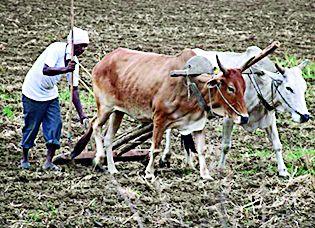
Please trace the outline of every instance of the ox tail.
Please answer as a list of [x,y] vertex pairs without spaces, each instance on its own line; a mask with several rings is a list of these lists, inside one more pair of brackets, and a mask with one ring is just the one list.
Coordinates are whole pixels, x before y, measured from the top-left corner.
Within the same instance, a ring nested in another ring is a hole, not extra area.
[[181,143],[184,147],[188,155],[190,154],[190,151],[194,153],[197,153],[197,151],[195,147],[195,144],[193,139],[192,134],[187,134],[189,135],[181,135]]
[[92,120],[90,122],[88,128],[84,134],[79,140],[74,147],[73,151],[71,153],[71,159],[74,159],[76,157],[84,150],[88,143],[90,139],[93,132],[93,124],[97,118],[97,116],[94,116]]

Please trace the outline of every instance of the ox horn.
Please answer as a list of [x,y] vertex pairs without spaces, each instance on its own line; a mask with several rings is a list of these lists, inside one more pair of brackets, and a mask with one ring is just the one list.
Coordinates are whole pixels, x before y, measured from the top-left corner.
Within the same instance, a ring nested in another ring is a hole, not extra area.
[[268,55],[272,53],[280,46],[280,42],[276,41],[275,41],[263,50],[262,51],[258,56],[256,56],[248,61],[240,68],[241,72],[245,71],[247,69],[262,59]]
[[218,63],[219,68],[223,73],[223,75],[226,75],[227,71],[227,70],[221,63],[219,59],[218,55],[216,55],[217,65]]
[[285,69],[281,66],[279,64],[275,63],[275,66],[279,72],[283,75],[284,75],[285,71]]

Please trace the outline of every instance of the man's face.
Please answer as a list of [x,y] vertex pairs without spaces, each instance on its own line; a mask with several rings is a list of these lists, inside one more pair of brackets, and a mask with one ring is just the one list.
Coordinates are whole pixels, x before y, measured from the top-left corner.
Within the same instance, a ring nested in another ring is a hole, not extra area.
[[75,44],[74,47],[74,55],[77,56],[81,55],[85,50],[87,48],[88,44],[84,43],[80,44]]

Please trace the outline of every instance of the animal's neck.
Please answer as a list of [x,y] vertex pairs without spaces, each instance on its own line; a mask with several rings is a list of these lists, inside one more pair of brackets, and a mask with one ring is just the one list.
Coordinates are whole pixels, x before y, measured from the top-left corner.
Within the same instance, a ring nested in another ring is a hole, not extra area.
[[[204,111],[203,109],[198,102],[198,94],[196,94],[194,93],[189,85],[189,81],[185,78],[182,78],[182,83],[180,83],[181,85],[177,93],[176,92],[176,97],[180,97],[181,103],[185,102],[185,107],[186,107],[190,110],[196,110]],[[207,98],[206,87],[201,82],[196,80],[193,77],[190,82],[191,83],[195,83],[197,87],[201,94],[201,99],[206,99],[206,104],[209,99]]]
[[207,87],[207,83],[203,82],[199,82],[198,85],[198,87],[202,97],[205,101],[205,102],[208,106],[210,105],[214,108],[218,107],[220,105],[217,102],[217,89],[215,88],[209,88]]
[[[276,108],[279,104],[279,97],[274,86],[272,86],[273,80],[269,77],[266,76],[264,77],[259,76],[255,75],[249,75],[251,76],[246,76],[245,81],[246,79],[246,88],[250,91],[254,92],[255,93],[261,93],[262,97],[266,100],[268,104]],[[252,93],[248,96],[247,96],[249,100],[253,97],[257,97],[252,95]],[[249,79],[249,77],[252,77],[252,80]],[[256,103],[261,105],[261,102]]]

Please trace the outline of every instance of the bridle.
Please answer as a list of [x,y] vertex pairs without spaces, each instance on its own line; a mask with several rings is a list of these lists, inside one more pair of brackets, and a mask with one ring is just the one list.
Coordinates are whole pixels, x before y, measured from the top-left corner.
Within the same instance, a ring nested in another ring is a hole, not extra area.
[[[209,99],[210,106],[208,106],[200,91],[195,83],[191,80],[190,76],[187,75],[186,77],[188,93],[188,97],[190,97],[190,90],[195,97],[196,97],[198,104],[200,108],[207,112],[207,118],[210,119],[220,116],[213,112],[210,87],[208,87],[208,91]],[[216,85],[215,87],[218,91],[220,95],[224,101],[232,110],[234,112],[239,116],[242,117],[242,114],[234,108],[231,104],[226,98],[223,94],[220,88],[220,86]]]
[[[283,82],[283,81],[275,79],[269,76],[271,79],[272,80],[271,85],[271,97],[272,105],[269,104],[267,100],[263,97],[262,93],[255,78],[253,75],[258,75],[258,74],[253,72],[251,68],[249,68],[250,72],[251,73],[244,73],[242,74],[246,74],[250,80],[256,92],[259,99],[267,111],[271,111],[276,109],[274,102],[275,95],[274,90],[279,94],[281,98],[284,102],[290,109],[296,113],[301,116],[303,116],[303,114],[298,111],[290,105],[281,93],[278,88]],[[279,73],[283,75],[283,74],[279,72]]]

